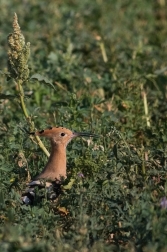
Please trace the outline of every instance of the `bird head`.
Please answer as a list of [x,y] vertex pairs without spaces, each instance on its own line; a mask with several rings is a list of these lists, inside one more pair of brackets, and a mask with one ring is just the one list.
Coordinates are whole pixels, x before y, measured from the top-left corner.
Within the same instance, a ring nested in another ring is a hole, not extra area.
[[51,140],[51,142],[57,144],[57,145],[61,144],[62,145],[67,146],[67,145],[73,138],[77,137],[81,137],[83,136],[88,137],[92,137],[96,136],[95,134],[83,132],[74,132],[66,128],[62,127],[50,127],[50,128],[43,130],[31,133],[30,134],[34,135],[41,136],[45,137]]

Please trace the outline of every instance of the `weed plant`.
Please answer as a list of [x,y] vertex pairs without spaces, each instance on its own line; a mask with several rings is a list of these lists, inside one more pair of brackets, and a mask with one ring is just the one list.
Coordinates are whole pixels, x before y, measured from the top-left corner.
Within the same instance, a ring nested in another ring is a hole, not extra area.
[[[167,60],[167,4],[165,0],[136,1],[120,0],[115,1],[87,0],[45,1],[8,1],[0,0],[1,15],[0,60],[1,64],[0,81],[0,140],[0,252],[43,252],[47,251],[72,252],[142,251],[146,252],[167,251],[167,229],[166,225],[167,211],[167,166],[166,161],[167,151],[166,147],[167,141]],[[30,178],[42,170],[47,160],[49,145],[47,141],[41,142],[28,136],[27,131],[44,128],[50,126],[63,126],[76,131],[90,131],[99,135],[99,139],[79,139],[69,144],[67,153],[68,163],[68,178],[64,183],[64,190],[56,202],[50,202],[45,199],[40,202],[35,202],[33,206],[27,206],[21,203],[21,194]]]

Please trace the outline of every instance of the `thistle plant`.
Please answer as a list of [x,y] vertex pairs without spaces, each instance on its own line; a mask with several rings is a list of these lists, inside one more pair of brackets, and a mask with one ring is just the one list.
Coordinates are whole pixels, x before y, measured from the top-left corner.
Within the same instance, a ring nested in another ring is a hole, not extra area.
[[[24,97],[25,99],[24,93],[23,86],[26,81],[28,81],[29,77],[29,71],[28,64],[27,64],[30,54],[30,43],[25,43],[25,39],[21,31],[20,27],[18,23],[18,19],[16,13],[14,14],[13,25],[13,33],[9,34],[8,39],[8,44],[9,48],[8,53],[8,69],[10,76],[14,81],[17,87],[19,92],[20,104],[23,111],[25,117],[29,125],[31,131],[34,131],[34,127],[35,129],[34,123],[28,113],[25,102]],[[45,153],[49,157],[49,153],[38,136],[35,136],[36,142]]]

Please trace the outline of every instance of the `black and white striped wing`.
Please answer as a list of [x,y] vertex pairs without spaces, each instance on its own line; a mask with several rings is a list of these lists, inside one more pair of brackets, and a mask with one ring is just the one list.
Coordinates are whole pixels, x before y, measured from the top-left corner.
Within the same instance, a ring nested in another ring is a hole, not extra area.
[[[33,204],[35,198],[37,197],[41,199],[45,197],[46,195],[48,200],[54,200],[58,197],[61,192],[61,184],[59,184],[55,182],[47,182],[40,180],[34,180],[28,184],[28,188],[26,190],[24,194],[23,192],[22,199],[23,203],[27,205],[32,204]],[[36,191],[41,191],[43,192],[39,193],[41,195],[36,195]],[[35,189],[38,188],[38,190]]]

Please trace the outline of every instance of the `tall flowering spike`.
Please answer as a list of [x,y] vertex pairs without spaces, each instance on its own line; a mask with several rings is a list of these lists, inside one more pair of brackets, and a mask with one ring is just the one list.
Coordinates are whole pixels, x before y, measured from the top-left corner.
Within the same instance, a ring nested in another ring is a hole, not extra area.
[[25,39],[22,33],[21,32],[20,27],[18,23],[18,19],[16,13],[14,14],[13,25],[13,33],[9,34],[8,39],[9,50],[8,51],[8,70],[12,78],[21,80],[22,82],[26,80],[29,76],[29,71],[27,63],[30,53],[30,43],[25,43]]

